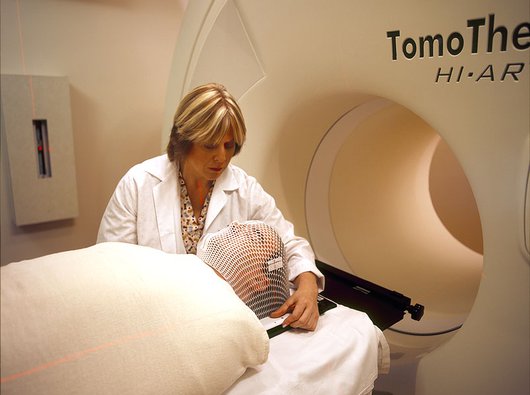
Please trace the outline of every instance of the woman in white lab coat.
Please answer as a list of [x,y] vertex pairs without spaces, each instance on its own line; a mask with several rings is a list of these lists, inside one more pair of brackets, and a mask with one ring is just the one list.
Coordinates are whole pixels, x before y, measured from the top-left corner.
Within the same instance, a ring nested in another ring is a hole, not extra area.
[[235,221],[260,220],[273,227],[281,236],[285,247],[289,280],[295,284],[296,291],[272,316],[277,317],[290,312],[283,324],[314,331],[318,321],[317,292],[322,289],[324,280],[314,263],[314,255],[309,244],[305,239],[295,236],[292,224],[286,220],[276,206],[273,198],[267,194],[255,179],[236,166],[230,164],[231,158],[239,153],[246,137],[246,128],[241,111],[235,100],[221,84],[206,84],[196,88],[183,98],[177,109],[166,154],[146,161],[131,168],[119,183],[104,213],[98,234],[98,242],[111,241],[127,242],[156,248],[171,253],[196,253],[197,244],[202,234],[215,232]]

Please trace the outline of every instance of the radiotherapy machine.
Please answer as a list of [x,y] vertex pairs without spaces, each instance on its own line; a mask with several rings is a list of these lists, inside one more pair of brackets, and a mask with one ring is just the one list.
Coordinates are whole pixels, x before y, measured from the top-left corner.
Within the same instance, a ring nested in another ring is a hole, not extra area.
[[476,394],[529,393],[529,205],[528,190],[530,110],[530,7],[527,1],[422,2],[409,0],[400,3],[306,0],[266,1],[205,0],[189,2],[176,46],[168,89],[162,145],[166,144],[174,110],[181,96],[194,86],[211,81],[223,83],[237,97],[245,115],[248,129],[247,143],[235,162],[262,183],[300,235],[309,238],[318,259],[344,271],[406,294],[425,305],[425,316],[418,322],[407,317],[385,331],[392,357],[390,374],[377,383],[375,388],[392,394]]

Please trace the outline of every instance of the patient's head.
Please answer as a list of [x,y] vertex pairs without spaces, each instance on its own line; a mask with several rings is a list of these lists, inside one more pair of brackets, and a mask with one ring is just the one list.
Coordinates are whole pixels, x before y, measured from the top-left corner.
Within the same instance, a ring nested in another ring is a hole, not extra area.
[[227,227],[217,232],[204,235],[198,245],[197,256],[210,266],[231,285],[236,293],[254,312],[260,319],[265,317],[282,305],[289,296],[289,288],[284,255],[284,246],[282,240],[273,228],[259,221],[248,221],[242,223],[234,222]]

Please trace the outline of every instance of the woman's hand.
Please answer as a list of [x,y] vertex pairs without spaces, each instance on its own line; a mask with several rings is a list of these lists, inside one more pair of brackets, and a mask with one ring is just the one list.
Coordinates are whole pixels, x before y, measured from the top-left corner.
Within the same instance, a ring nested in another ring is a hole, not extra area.
[[319,316],[317,300],[318,291],[317,280],[316,276],[310,272],[305,272],[298,275],[294,282],[296,290],[286,301],[283,305],[271,314],[271,317],[276,318],[281,316],[291,311],[291,313],[284,321],[281,325],[313,331],[315,330],[318,322]]

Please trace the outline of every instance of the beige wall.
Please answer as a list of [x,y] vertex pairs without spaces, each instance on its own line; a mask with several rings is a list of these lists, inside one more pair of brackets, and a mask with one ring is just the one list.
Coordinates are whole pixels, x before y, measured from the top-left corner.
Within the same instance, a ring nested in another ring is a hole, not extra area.
[[[1,203],[1,264],[35,257],[55,252],[89,246],[94,243],[101,215],[118,180],[129,167],[138,162],[160,153],[160,135],[171,59],[187,0],[67,1],[55,0],[19,0],[20,19],[17,18],[17,0],[1,0],[1,74],[24,74],[21,58],[21,47],[23,50],[27,73],[34,75],[65,76],[69,77],[76,170],[79,201],[79,217],[75,219],[22,227],[14,226],[5,139],[2,136]],[[18,20],[23,39],[23,47],[20,46]]]

